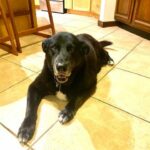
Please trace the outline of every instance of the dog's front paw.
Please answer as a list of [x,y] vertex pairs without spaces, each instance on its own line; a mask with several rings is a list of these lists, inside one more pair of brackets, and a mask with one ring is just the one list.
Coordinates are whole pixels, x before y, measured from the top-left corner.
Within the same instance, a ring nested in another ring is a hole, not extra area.
[[65,108],[65,109],[60,112],[58,118],[59,122],[62,124],[66,123],[71,120],[74,116],[74,111],[70,110]]
[[34,133],[35,129],[35,124],[31,124],[29,125],[28,123],[28,125],[24,123],[23,123],[19,129],[18,136],[19,142],[23,144],[27,143],[32,137]]

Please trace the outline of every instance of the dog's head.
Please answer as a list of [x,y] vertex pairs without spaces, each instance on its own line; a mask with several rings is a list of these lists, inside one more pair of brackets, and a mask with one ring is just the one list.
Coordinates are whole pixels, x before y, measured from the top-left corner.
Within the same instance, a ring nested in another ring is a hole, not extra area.
[[60,32],[50,38],[46,39],[42,44],[43,51],[46,53],[46,59],[49,69],[51,69],[52,70],[57,81],[58,82],[62,84],[63,83],[67,82],[74,69],[78,67],[82,62],[84,55],[86,55],[88,53],[89,49],[88,45],[85,43],[78,40],[76,36],[70,33],[64,32]]

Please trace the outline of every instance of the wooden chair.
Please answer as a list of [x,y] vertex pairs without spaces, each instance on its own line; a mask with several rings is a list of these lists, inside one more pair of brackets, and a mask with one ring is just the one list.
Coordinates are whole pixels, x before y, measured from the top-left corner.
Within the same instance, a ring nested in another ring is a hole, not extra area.
[[[46,37],[46,38],[51,36],[51,35],[43,33],[38,32],[44,30],[48,29],[51,29],[52,30],[52,34],[55,34],[54,23],[53,24],[53,19],[51,11],[51,9],[50,5],[49,0],[46,0],[46,4],[47,6],[49,19],[50,23],[49,24],[38,27],[37,24],[37,18],[35,21],[34,17],[36,16],[35,13],[35,5],[34,0],[27,0],[28,2],[29,7],[29,11],[17,12],[17,13],[13,11],[11,2],[10,0],[6,0],[7,6],[8,6],[8,10],[10,17],[10,19],[14,33],[15,38],[18,52],[22,52],[21,50],[21,46],[20,42],[19,37],[31,34],[35,34],[41,36]],[[20,13],[24,14],[25,13],[30,15],[31,24],[31,28],[24,30],[19,32],[17,29],[17,26],[15,22],[15,15],[22,14]]]
[[[0,1],[0,17],[4,23],[7,33],[7,36],[0,36],[0,44],[4,46],[9,47],[9,49],[5,49],[5,47],[4,50],[6,50],[6,51],[11,53],[15,55],[19,55],[18,54],[15,43],[14,38],[14,36],[12,30],[10,29],[10,25],[7,19],[6,14],[6,13],[3,6],[2,7],[2,3],[1,0]],[[10,41],[10,43],[11,45],[5,43],[6,41]]]

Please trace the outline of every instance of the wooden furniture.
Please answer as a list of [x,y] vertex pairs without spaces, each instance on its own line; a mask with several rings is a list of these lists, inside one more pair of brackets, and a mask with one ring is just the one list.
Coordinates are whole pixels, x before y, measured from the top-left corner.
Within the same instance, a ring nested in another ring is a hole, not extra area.
[[[6,46],[10,48],[8,49],[3,48],[5,49],[3,50],[7,50],[6,51],[11,53],[15,55],[18,55],[17,48],[16,50],[15,42],[13,37],[13,33],[11,29],[10,28],[9,23],[7,19],[6,14],[3,7],[2,2],[2,0],[0,0],[0,11],[1,21],[5,22],[4,23],[5,28],[7,33],[7,35],[1,36],[0,37],[0,44]],[[6,41],[10,41],[10,43],[11,45],[5,43]]]
[[116,20],[122,22],[131,26],[147,32],[150,33],[150,0],[117,0],[116,8],[115,17]]
[[94,16],[98,18],[99,17],[100,9],[101,0],[79,0],[81,1],[75,0],[65,0],[65,7],[68,11],[68,13],[72,13],[84,15]]
[[28,0],[29,9],[28,13],[30,16],[31,24],[31,28],[24,30],[19,32],[17,29],[17,24],[15,22],[15,16],[12,7],[13,3],[12,5],[9,1],[8,3],[9,0],[5,0],[7,1],[8,9],[9,13],[10,11],[10,21],[11,19],[12,27],[14,32],[15,38],[17,44],[17,48],[19,52],[22,52],[21,49],[19,38],[19,37],[34,33],[34,34],[42,36],[47,38],[48,37],[52,36],[44,33],[38,32],[40,31],[48,29],[51,29],[52,30],[52,34],[56,33],[55,32],[53,20],[52,16],[51,11],[50,5],[48,0],[44,0],[46,1],[47,10],[48,10],[49,19],[50,23],[49,24],[38,27],[37,26],[37,19],[36,21],[34,17],[36,16],[35,13],[35,7],[34,0]]
[[[48,9],[49,22],[47,25],[43,25],[39,27],[38,28],[37,22],[35,5],[34,0],[24,0],[20,1],[14,0],[0,0],[1,10],[3,12],[0,19],[3,18],[4,18],[5,24],[9,32],[8,34],[11,39],[11,40],[13,43],[15,39],[15,46],[12,44],[14,48],[13,49],[13,55],[16,48],[17,50],[17,52],[22,52],[21,48],[20,39],[18,39],[22,36],[28,35],[30,34],[34,34],[45,37],[50,37],[51,35],[45,33],[39,32],[47,29],[51,29],[53,35],[55,32],[54,26],[49,0],[44,0],[46,1],[47,11]],[[0,26],[0,32],[4,30],[3,27],[3,25]],[[4,39],[7,41],[9,39],[8,37]],[[4,34],[5,36],[5,32],[2,32],[2,36]],[[2,40],[2,38],[0,41],[4,42]],[[10,29],[7,27],[10,26]],[[9,33],[11,32],[12,34]],[[5,17],[4,15],[5,13]],[[1,21],[0,23],[1,24]]]

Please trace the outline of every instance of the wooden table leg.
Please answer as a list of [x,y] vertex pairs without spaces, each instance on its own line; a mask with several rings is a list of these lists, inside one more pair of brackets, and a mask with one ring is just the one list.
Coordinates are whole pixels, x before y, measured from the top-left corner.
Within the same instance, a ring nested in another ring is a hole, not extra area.
[[12,49],[10,49],[11,53],[16,54],[14,55],[18,55],[18,54],[14,40],[14,37],[12,32],[9,26],[9,23],[7,19],[6,14],[2,6],[2,4],[1,0],[0,1],[0,9],[2,17],[4,21],[5,27],[6,25],[6,29],[8,33],[8,37],[9,37]]
[[48,12],[50,23],[52,27],[51,26],[52,32],[52,34],[55,34],[55,31],[53,19],[51,11],[50,2],[51,1],[47,0],[46,1]]
[[22,52],[20,42],[18,33],[15,22],[15,19],[12,8],[10,5],[11,5],[11,2],[8,0],[6,0],[7,5],[8,9],[8,12],[11,22],[14,33],[16,43],[18,52]]

